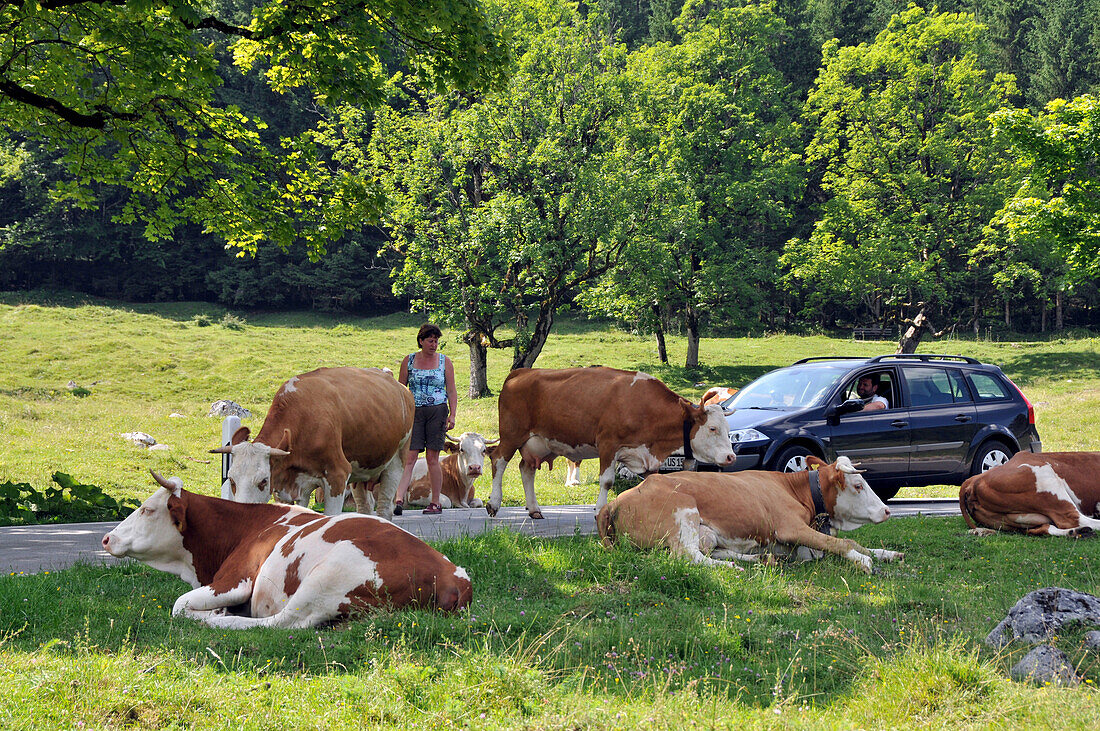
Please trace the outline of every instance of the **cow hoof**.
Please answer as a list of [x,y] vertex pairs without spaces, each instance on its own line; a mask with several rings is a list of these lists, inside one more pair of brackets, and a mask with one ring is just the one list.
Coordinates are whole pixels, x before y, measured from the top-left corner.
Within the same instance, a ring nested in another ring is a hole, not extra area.
[[993,535],[997,532],[995,530],[983,527],[977,527],[971,529],[968,531],[971,535],[983,537]]
[[485,507],[487,514],[491,517],[496,517],[498,510],[491,505],[486,503]]
[[536,511],[528,514],[530,518],[540,520],[545,518],[540,511]]
[[1092,528],[1082,526],[1078,528],[1074,529],[1069,532],[1069,536],[1075,538],[1089,538],[1094,537],[1095,533]]

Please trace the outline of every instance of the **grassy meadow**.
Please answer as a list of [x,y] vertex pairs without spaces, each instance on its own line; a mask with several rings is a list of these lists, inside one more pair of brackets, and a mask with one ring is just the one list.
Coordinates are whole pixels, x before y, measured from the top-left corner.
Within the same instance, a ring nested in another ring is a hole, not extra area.
[[[840,560],[724,571],[690,565],[665,553],[643,554],[623,545],[607,552],[589,537],[535,540],[502,530],[438,546],[474,578],[475,604],[457,615],[383,611],[319,630],[226,632],[170,617],[171,604],[187,587],[176,578],[140,565],[80,565],[62,572],[0,577],[0,726],[7,728],[428,728],[621,729],[752,728],[1095,728],[1100,714],[1100,656],[1084,649],[1084,628],[1070,628],[1052,641],[1078,665],[1079,688],[1039,687],[1006,679],[1009,668],[1031,648],[1016,644],[995,652],[981,642],[1022,594],[1049,585],[1100,594],[1100,541],[970,536],[960,518],[898,518],[848,534],[867,545],[905,551],[906,559],[867,576]],[[220,465],[209,450],[220,436],[220,420],[205,417],[212,401],[232,398],[255,414],[246,424],[257,431],[276,388],[292,374],[325,365],[389,365],[414,348],[418,318],[406,315],[361,319],[295,314],[240,314],[196,304],[141,306],[8,294],[0,298],[0,479],[45,486],[58,470],[119,497],[145,498],[154,489],[147,468],[182,477],[187,488],[217,495]],[[710,384],[738,386],[767,370],[810,355],[888,353],[892,345],[818,336],[704,339],[699,372],[659,365],[653,340],[570,319],[556,329],[538,363],[545,367],[601,364],[647,370],[686,396],[698,397]],[[1078,338],[1007,342],[953,340],[929,342],[925,351],[969,355],[1000,364],[1034,403],[1046,450],[1100,450],[1100,340]],[[445,351],[456,363],[460,400],[458,429],[495,435],[495,399],[466,400],[468,355],[447,331]],[[566,491],[563,469],[539,472],[537,489],[544,504],[594,501],[595,467],[585,462],[583,486]],[[155,453],[128,443],[121,432],[147,431],[170,449]],[[508,353],[490,353],[489,376],[495,392],[508,371]],[[505,482],[505,504],[523,504],[515,469]],[[902,493],[956,495],[958,488],[943,486]],[[682,363],[684,342],[670,338],[671,358]],[[91,393],[77,398],[65,385],[71,380]]]

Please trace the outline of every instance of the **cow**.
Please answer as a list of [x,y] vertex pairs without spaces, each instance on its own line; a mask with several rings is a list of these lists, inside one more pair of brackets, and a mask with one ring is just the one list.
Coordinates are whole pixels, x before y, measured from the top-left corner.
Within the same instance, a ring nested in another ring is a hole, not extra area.
[[352,513],[329,517],[295,505],[243,504],[185,491],[179,478],[166,479],[152,472],[161,488],[101,540],[104,549],[114,557],[130,557],[174,575],[194,587],[175,601],[171,614],[193,618],[217,628],[242,629],[260,626],[283,628],[313,627],[375,607],[419,607],[453,611],[469,605],[473,591],[468,574],[423,541],[386,520]]
[[1018,452],[1008,462],[967,479],[960,488],[959,501],[961,512],[972,533],[983,535],[1003,530],[1030,534],[1077,537],[1089,535],[1100,527],[1100,520],[1095,519],[1100,493],[1100,452],[1077,452],[1043,453]]
[[[731,397],[739,390],[725,387],[708,389],[700,399],[700,405],[705,406],[714,404],[720,405]],[[573,461],[571,460],[567,462],[567,472],[563,483],[567,487],[581,485],[580,476],[580,461]]]
[[[483,507],[483,502],[475,497],[474,481],[483,474],[486,457],[491,455],[497,440],[487,440],[477,432],[465,432],[457,438],[447,435],[444,449],[450,454],[439,461],[443,478],[440,500],[443,508],[457,507],[468,508]],[[427,473],[426,460],[422,457],[417,461],[413,471],[407,502],[412,505],[428,505],[430,498],[430,483]]]
[[902,560],[902,553],[881,549],[867,549],[850,539],[835,537],[836,530],[851,530],[867,523],[879,523],[889,518],[889,510],[871,489],[847,456],[841,456],[831,465],[813,456],[806,458],[812,469],[793,473],[746,471],[735,473],[679,473],[652,475],[605,506],[597,516],[597,529],[604,545],[610,547],[623,534],[636,546],[645,549],[666,545],[673,554],[683,556],[698,564],[739,568],[728,560],[756,562],[787,558],[806,561],[828,552],[849,559],[867,574],[872,571],[872,557],[887,561]]
[[343,367],[318,369],[290,378],[277,392],[256,440],[249,442],[249,428],[238,428],[229,445],[210,450],[214,453],[231,453],[232,459],[221,497],[243,503],[264,503],[274,494],[282,500],[307,506],[315,490],[322,495],[325,515],[340,514],[349,483],[355,483],[352,490],[358,512],[368,512],[371,506],[362,484],[378,480],[377,515],[391,519],[396,488],[403,472],[405,455],[412,427],[414,404],[410,391],[380,369]]
[[739,389],[724,387],[713,387],[706,391],[699,401],[702,406],[714,404],[721,405],[736,393]]
[[687,442],[694,457],[722,466],[733,464],[735,458],[722,408],[718,406],[699,407],[673,392],[661,381],[646,373],[598,367],[567,369],[515,369],[506,378],[498,398],[499,442],[493,462],[493,487],[485,510],[495,517],[502,501],[503,472],[517,451],[521,452],[520,471],[528,514],[536,520],[543,517],[534,494],[534,474],[540,465],[560,455],[573,462],[598,457],[600,464],[600,491],[595,507],[597,511],[606,504],[608,490],[614,481],[616,461],[638,475],[656,471],[664,459]]

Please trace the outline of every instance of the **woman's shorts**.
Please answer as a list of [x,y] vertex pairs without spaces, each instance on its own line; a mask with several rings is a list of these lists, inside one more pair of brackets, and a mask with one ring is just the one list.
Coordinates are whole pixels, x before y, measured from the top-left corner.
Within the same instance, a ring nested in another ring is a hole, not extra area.
[[433,406],[419,406],[415,408],[412,432],[408,450],[418,452],[427,449],[435,451],[442,451],[445,445],[446,424],[450,406],[446,403]]

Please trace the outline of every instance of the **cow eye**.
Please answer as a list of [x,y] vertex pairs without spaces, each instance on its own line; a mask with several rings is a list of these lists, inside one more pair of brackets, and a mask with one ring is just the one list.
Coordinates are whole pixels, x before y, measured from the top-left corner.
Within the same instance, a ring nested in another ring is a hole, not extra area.
[[264,478],[259,482],[258,487],[258,488],[262,490],[265,489],[268,483],[268,479]]

